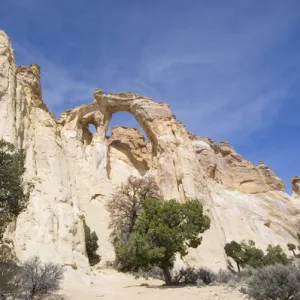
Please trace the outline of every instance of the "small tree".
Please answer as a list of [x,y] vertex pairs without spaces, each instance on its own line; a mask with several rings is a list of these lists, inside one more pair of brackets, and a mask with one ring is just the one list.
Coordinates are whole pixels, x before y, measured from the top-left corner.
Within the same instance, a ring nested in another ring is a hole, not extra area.
[[107,205],[107,208],[110,214],[110,223],[109,227],[112,229],[111,236],[113,244],[116,245],[120,241],[124,240],[128,240],[130,235],[133,231],[133,228],[140,212],[143,203],[147,198],[156,199],[160,199],[159,190],[157,185],[152,177],[141,178],[137,178],[133,176],[130,176],[127,181],[118,188],[112,198]]
[[173,267],[176,252],[182,257],[188,254],[188,247],[196,248],[201,244],[202,238],[198,236],[210,227],[210,219],[203,214],[203,208],[201,204],[198,200],[191,200],[181,204],[177,200],[159,201],[151,199],[145,199],[143,203],[143,209],[138,218],[133,231],[129,239],[120,243],[116,248],[116,255],[124,271],[136,270],[140,268],[145,270],[149,270],[154,266],[161,268],[163,272],[166,284],[171,286],[172,280],[170,271]]
[[246,266],[254,268],[259,268],[263,266],[264,252],[260,249],[256,248],[255,243],[254,241],[250,240],[249,239],[248,243],[244,242],[241,243],[243,254],[243,259],[242,264],[241,262],[242,267],[246,267]]
[[26,207],[27,203],[29,199],[29,193],[31,189],[31,185],[24,182],[23,177],[25,170],[25,155],[23,150],[16,150],[14,146],[10,143],[6,142],[2,139],[0,139],[0,240],[4,232],[8,223],[15,217],[19,215]]
[[287,256],[283,250],[279,245],[275,246],[269,245],[267,249],[267,253],[264,257],[264,265],[269,265],[280,264],[287,265],[290,261]]
[[230,243],[226,243],[224,249],[227,256],[230,257],[236,262],[239,273],[240,271],[240,267],[244,260],[242,248],[241,244],[240,244],[235,241],[231,241]]
[[288,243],[287,246],[289,251],[292,251],[294,256],[296,256],[295,252],[296,248],[296,245],[292,244],[293,243]]
[[63,278],[64,269],[60,266],[52,263],[41,263],[40,258],[36,256],[29,259],[23,264],[22,269],[19,275],[21,279],[22,285],[22,289],[24,292],[29,294],[30,299],[33,299],[34,296],[49,293],[47,292],[58,290],[60,286],[60,283]]
[[100,262],[100,256],[96,253],[99,247],[97,241],[99,240],[95,231],[91,232],[91,231],[88,225],[84,222],[85,241],[86,249],[87,254],[90,265],[93,266]]

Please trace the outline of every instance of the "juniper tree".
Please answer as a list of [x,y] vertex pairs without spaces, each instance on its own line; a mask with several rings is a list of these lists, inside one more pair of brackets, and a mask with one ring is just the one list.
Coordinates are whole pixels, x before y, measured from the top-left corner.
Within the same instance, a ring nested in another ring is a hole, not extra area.
[[198,235],[210,228],[210,221],[209,217],[203,214],[203,208],[201,204],[198,200],[190,200],[184,203],[181,203],[175,200],[163,201],[159,201],[151,199],[144,199],[142,210],[133,229],[132,233],[127,241],[122,241],[116,248],[116,255],[123,271],[135,271],[139,269],[148,270],[155,266],[161,268],[163,272],[166,284],[171,286],[172,280],[170,271],[173,267],[176,253],[183,257],[188,254],[188,247],[197,248],[201,243],[202,237]]
[[292,251],[294,256],[296,256],[295,251],[297,247],[295,247],[297,246],[291,243],[288,243],[287,246],[289,251]]
[[29,197],[29,193],[32,187],[33,186],[22,179],[25,172],[25,155],[23,150],[17,150],[14,145],[1,139],[0,142],[0,238],[2,238],[3,233],[7,225],[12,219],[20,214],[26,207]]

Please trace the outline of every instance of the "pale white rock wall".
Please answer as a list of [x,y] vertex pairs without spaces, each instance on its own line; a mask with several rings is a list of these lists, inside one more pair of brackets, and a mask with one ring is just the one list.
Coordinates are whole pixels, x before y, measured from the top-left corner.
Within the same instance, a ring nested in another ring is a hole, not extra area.
[[[211,230],[205,232],[202,245],[197,250],[192,250],[185,262],[199,265],[203,265],[216,269],[226,266],[227,261],[223,249],[225,243],[234,239],[238,241],[253,239],[259,247],[265,249],[269,243],[285,246],[287,242],[295,242],[295,234],[299,225],[299,201],[283,193],[284,183],[262,162],[258,167],[244,159],[225,142],[218,145],[213,140],[200,138],[187,133],[183,125],[174,118],[167,104],[155,102],[148,98],[131,93],[106,95],[100,90],[95,90],[93,103],[77,107],[62,114],[60,119],[56,120],[43,103],[40,82],[40,71],[38,66],[20,67],[16,70],[12,49],[6,35],[1,31],[0,36],[0,136],[26,149],[26,178],[35,184],[27,210],[17,218],[15,226],[11,226],[8,235],[13,240],[17,256],[22,260],[37,253],[44,260],[51,260],[66,264],[76,264],[79,269],[77,273],[71,270],[72,274],[85,274],[90,272],[86,256],[82,218],[99,236],[99,253],[102,257],[101,265],[114,259],[114,252],[109,240],[109,217],[105,207],[116,186],[127,179],[129,175],[144,176],[151,175],[155,177],[165,199],[175,198],[181,201],[191,198],[198,198],[204,205],[212,220]],[[119,111],[126,111],[133,114],[147,135],[150,143],[145,143],[139,131],[122,127],[116,128],[111,139],[106,139],[105,134],[113,113]],[[97,130],[92,136],[88,130],[88,124],[94,124]]]
[[16,67],[14,61],[14,53],[6,33],[0,30],[0,110],[1,114],[0,123],[0,136],[4,138],[8,141],[14,144],[16,135],[14,123],[15,117],[15,77]]
[[299,201],[289,196],[282,192],[272,191],[266,193],[256,194],[245,194],[238,191],[230,191],[219,184],[209,180],[209,185],[212,195],[212,203],[208,209],[212,219],[212,224],[211,229],[204,233],[202,245],[196,250],[191,250],[186,261],[198,265],[204,265],[213,269],[217,270],[221,267],[226,269],[227,261],[223,248],[225,244],[233,240],[237,241],[246,240],[254,240],[257,246],[265,251],[269,244],[276,245],[281,245],[284,250],[290,255],[286,245],[288,243],[298,244],[295,240],[295,235],[298,231],[299,225],[300,208]]

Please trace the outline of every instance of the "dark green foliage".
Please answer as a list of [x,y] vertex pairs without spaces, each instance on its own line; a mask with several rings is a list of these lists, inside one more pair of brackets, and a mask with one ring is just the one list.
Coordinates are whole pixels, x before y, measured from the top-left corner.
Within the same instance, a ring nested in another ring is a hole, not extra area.
[[206,268],[203,268],[197,269],[193,267],[188,267],[180,269],[174,276],[173,281],[174,286],[175,285],[196,285],[204,283],[202,284],[208,285],[217,280],[217,275],[212,271]]
[[264,265],[273,265],[278,263],[279,264],[287,265],[290,261],[287,256],[279,245],[275,246],[269,245],[267,249],[267,254],[265,255],[263,259]]
[[216,281],[216,274],[212,271],[206,268],[200,268],[198,271],[198,275],[199,277],[205,285],[208,285],[213,282]]
[[267,252],[266,256],[261,249],[256,248],[254,242],[250,240],[248,243],[244,242],[238,243],[234,241],[226,244],[224,248],[226,255],[234,259],[237,264],[238,269],[240,273],[240,267],[244,268],[246,266],[254,268],[260,268],[264,266],[279,263],[285,265],[289,263],[290,261],[287,256],[279,245],[275,246],[269,245],[266,251]]
[[[176,285],[196,285],[200,279],[198,270],[193,267],[187,267],[181,269],[174,275],[173,280],[173,284]],[[203,275],[204,278],[205,276],[205,274],[201,274]]]
[[296,245],[292,244],[293,243],[288,243],[287,246],[290,252],[291,251],[292,251],[294,256],[297,255],[295,253],[296,247],[297,249]]
[[230,257],[236,262],[239,273],[241,264],[243,261],[243,255],[242,248],[241,244],[240,244],[235,241],[231,241],[230,243],[226,243],[224,249],[227,256]]
[[95,265],[100,262],[101,257],[96,253],[99,247],[97,242],[98,240],[98,238],[94,230],[92,233],[89,227],[84,221],[85,240],[87,256],[88,256],[89,262],[91,266]]
[[207,216],[203,215],[203,208],[201,204],[198,200],[191,200],[181,204],[177,200],[159,201],[151,199],[146,199],[143,203],[143,208],[138,218],[133,231],[129,239],[118,244],[116,248],[116,255],[123,271],[137,270],[141,268],[145,270],[149,270],[154,266],[161,268],[164,273],[165,280],[168,285],[172,284],[170,271],[173,267],[176,252],[182,257],[188,254],[188,247],[196,248],[200,245],[202,238],[198,236],[210,227],[210,220]]
[[243,259],[241,265],[243,268],[247,266],[249,267],[256,268],[262,267],[263,265],[264,252],[262,250],[255,247],[255,243],[253,241],[249,240],[248,243],[243,242],[241,243],[242,249],[243,255],[242,253]]
[[30,184],[24,182],[23,177],[25,170],[24,163],[25,165],[25,155],[23,150],[16,150],[13,144],[8,143],[3,140],[0,140],[0,239],[7,225],[12,219],[20,214],[26,207],[27,203],[29,199],[29,194],[32,187]]
[[300,272],[298,269],[281,265],[271,265],[263,268],[256,272],[248,282],[248,287],[247,292],[250,297],[256,300],[300,300]]

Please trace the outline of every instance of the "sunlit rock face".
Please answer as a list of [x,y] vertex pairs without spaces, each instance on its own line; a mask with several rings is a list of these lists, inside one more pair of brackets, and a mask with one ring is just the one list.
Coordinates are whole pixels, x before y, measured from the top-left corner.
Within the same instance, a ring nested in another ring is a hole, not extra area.
[[[91,103],[65,111],[58,120],[48,110],[42,99],[42,88],[40,84],[40,69],[38,65],[16,68],[13,51],[8,38],[4,32],[0,32],[0,136],[26,151],[26,178],[35,184],[28,207],[7,230],[6,238],[13,241],[15,254],[22,260],[37,253],[43,260],[51,260],[66,264],[76,264],[85,275],[89,270],[84,241],[83,220],[96,232],[99,238],[99,252],[102,265],[114,259],[114,252],[109,239],[109,216],[105,207],[116,187],[131,175],[142,177],[152,175],[156,180],[164,199],[174,198],[181,202],[189,198],[197,198],[203,203],[212,220],[211,229],[205,233],[202,245],[197,249],[192,249],[185,261],[191,264],[208,266],[214,269],[226,266],[227,262],[223,249],[225,243],[232,240],[253,239],[261,248],[266,248],[268,244],[281,244],[285,250],[288,242],[295,242],[295,233],[299,224],[300,205],[296,197],[291,197],[284,193],[285,186],[281,179],[275,176],[274,172],[262,162],[256,166],[242,157],[226,141],[218,145],[214,140],[195,136],[187,132],[183,124],[177,121],[166,103],[158,103],[149,98],[132,93],[105,94],[99,89],[95,90]],[[145,133],[146,137],[137,129],[119,126],[112,129],[112,134],[109,138],[106,133],[113,114],[120,111],[125,111],[133,115]],[[293,182],[294,195],[299,195],[296,178]],[[91,123],[95,126],[96,131],[93,135],[88,128]]]
[[300,176],[295,176],[293,177],[292,178],[292,185],[293,197],[298,198],[300,198]]

